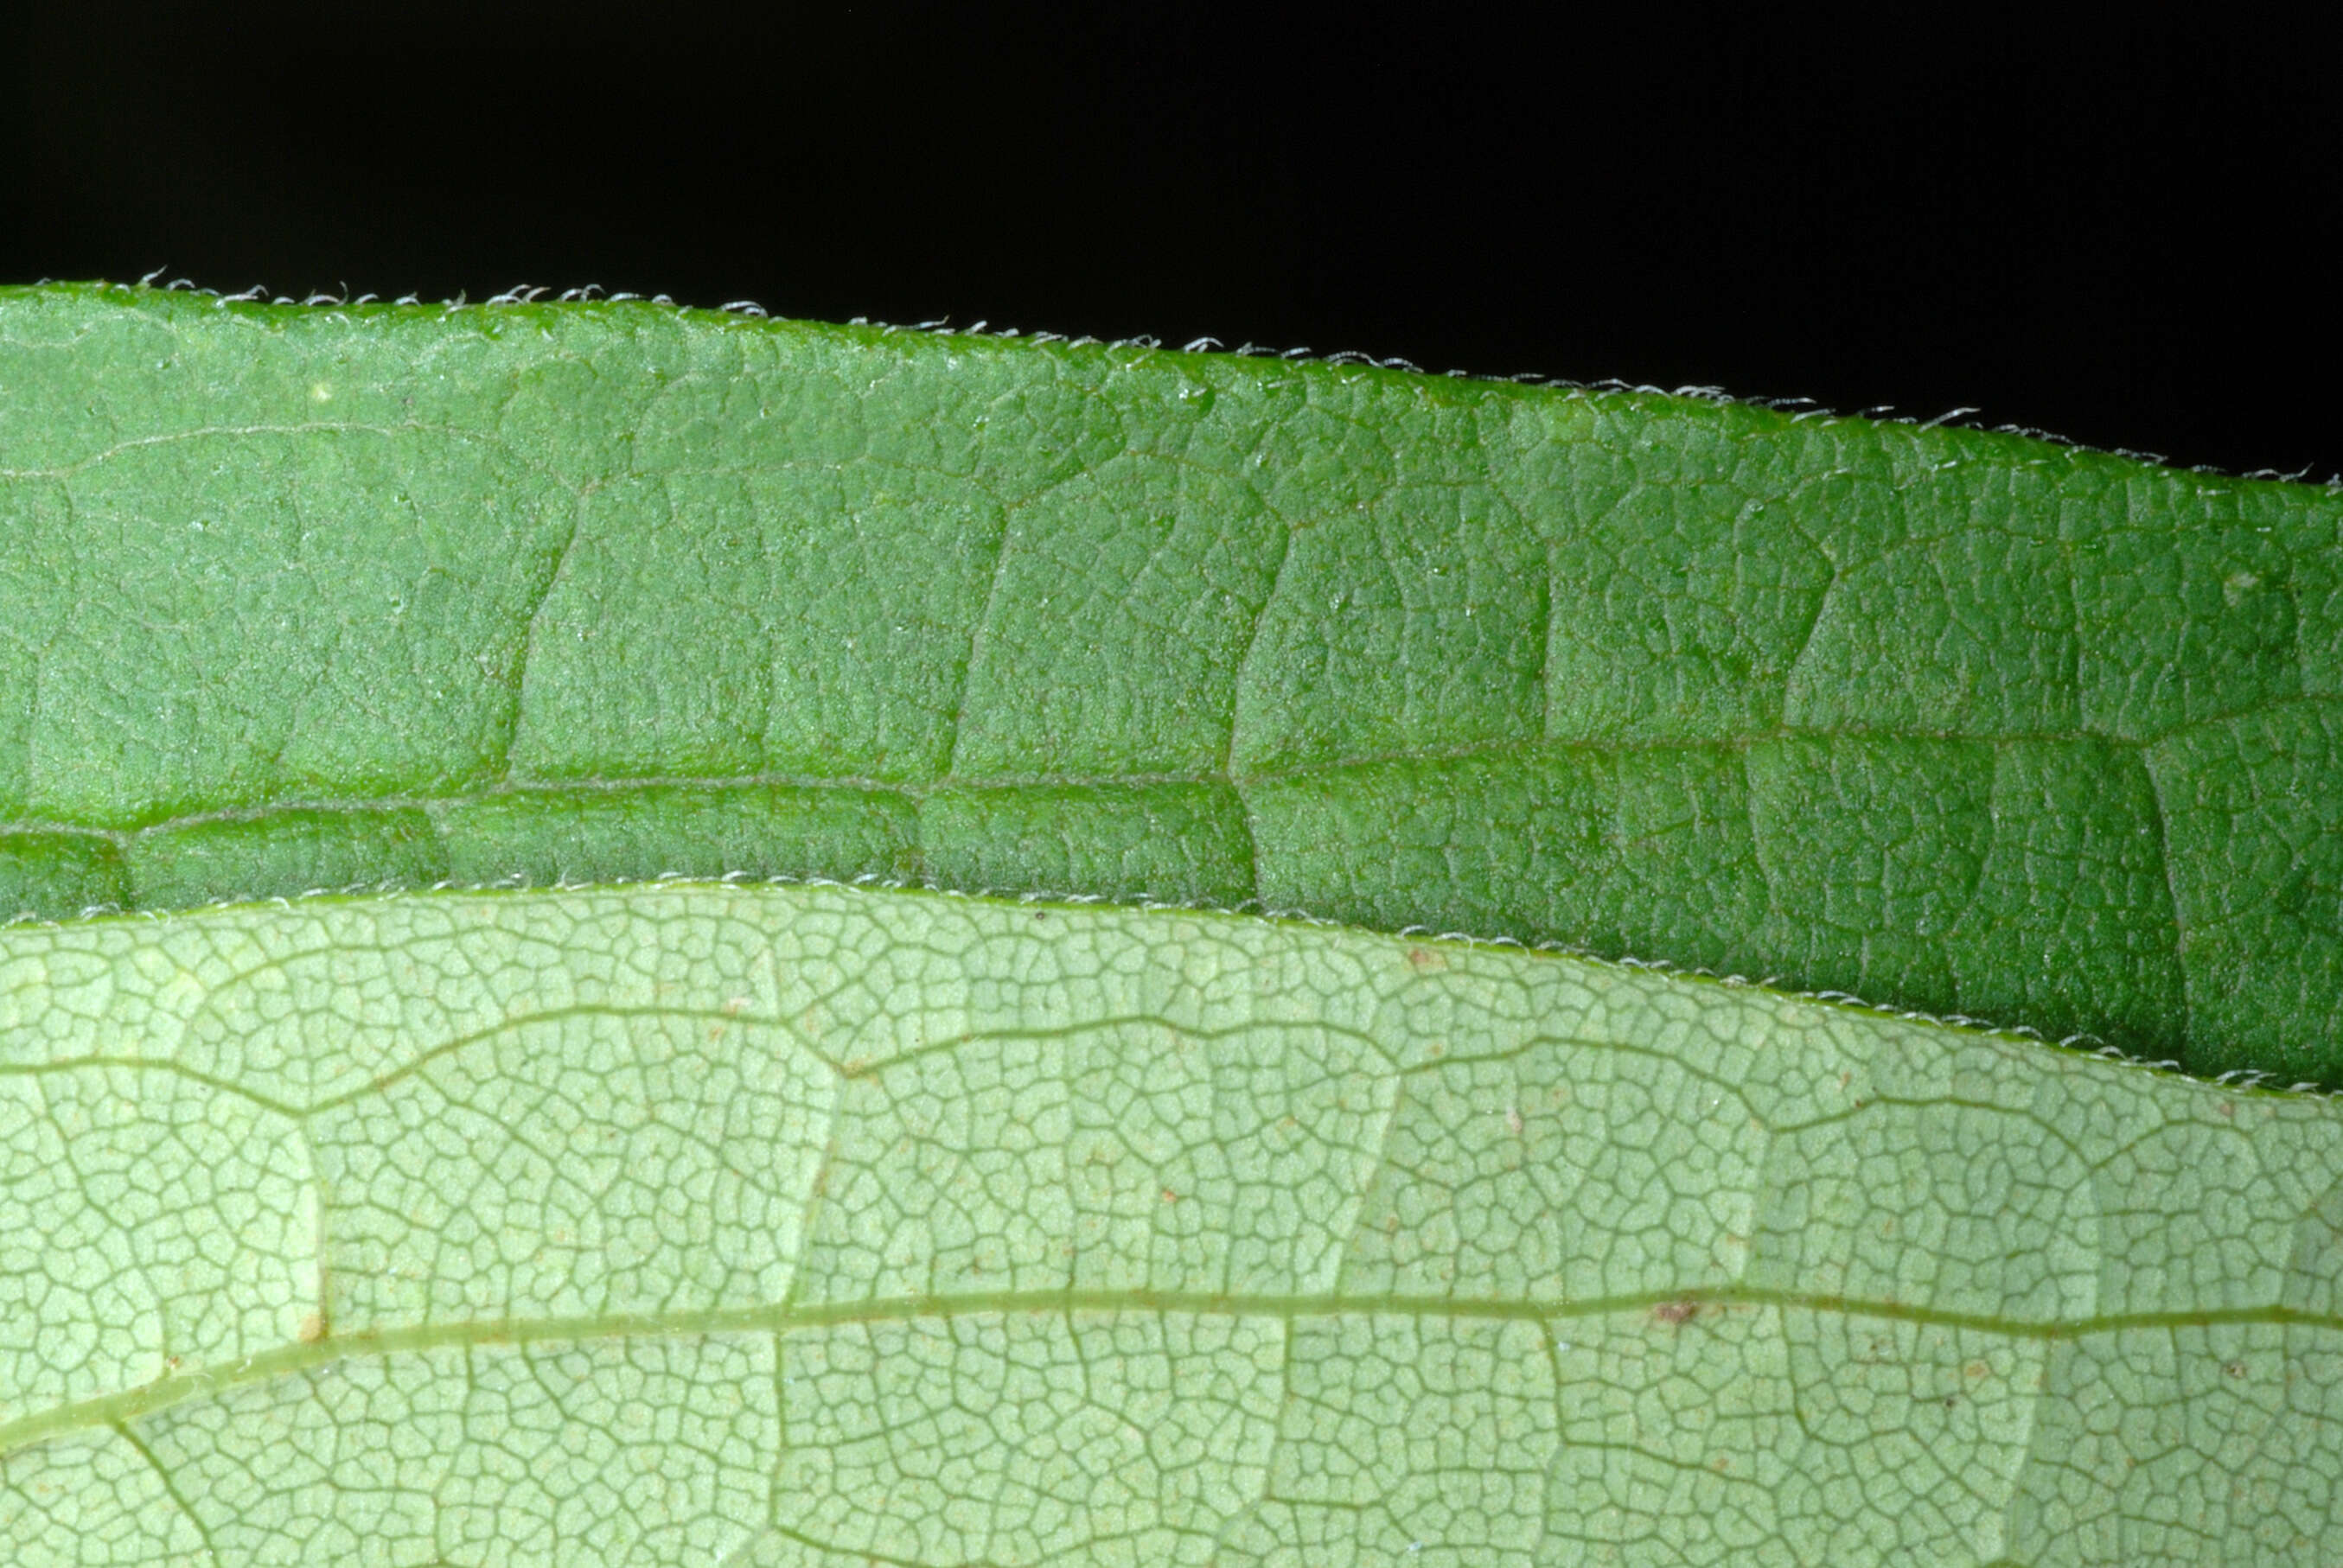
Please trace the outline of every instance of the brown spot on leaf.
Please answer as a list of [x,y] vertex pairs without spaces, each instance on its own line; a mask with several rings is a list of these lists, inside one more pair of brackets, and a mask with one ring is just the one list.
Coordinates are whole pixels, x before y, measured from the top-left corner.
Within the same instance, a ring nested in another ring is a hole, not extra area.
[[1448,967],[1445,956],[1436,950],[1412,945],[1407,950],[1407,960],[1412,968],[1420,972],[1441,970]]
[[1700,1310],[1699,1303],[1687,1300],[1660,1302],[1652,1309],[1652,1316],[1655,1322],[1671,1326],[1680,1326],[1693,1319]]
[[305,1343],[313,1343],[322,1341],[327,1334],[327,1326],[322,1313],[314,1312],[303,1316],[297,1332],[298,1339]]

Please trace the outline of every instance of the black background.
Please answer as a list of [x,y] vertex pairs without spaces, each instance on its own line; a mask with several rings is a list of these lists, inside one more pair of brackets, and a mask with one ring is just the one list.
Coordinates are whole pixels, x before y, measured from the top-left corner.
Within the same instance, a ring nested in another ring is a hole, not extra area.
[[2122,17],[2066,35],[2037,16],[1992,23],[1919,6],[1835,24],[1628,5],[1551,8],[1534,28],[1455,6],[1222,15],[1184,6],[769,6],[748,27],[669,8],[631,26],[437,4],[357,13],[159,3],[108,12],[49,5],[0,24],[0,281],[140,275],[157,266],[216,288],[486,297],[519,282],[667,293],[690,305],[753,298],[778,314],[1242,342],[1403,356],[1426,367],[1681,385],[1933,417],[1949,410],[2233,470],[2343,471],[2336,397],[2338,252],[2328,234],[2343,189],[2343,123],[2328,55],[2309,40]]

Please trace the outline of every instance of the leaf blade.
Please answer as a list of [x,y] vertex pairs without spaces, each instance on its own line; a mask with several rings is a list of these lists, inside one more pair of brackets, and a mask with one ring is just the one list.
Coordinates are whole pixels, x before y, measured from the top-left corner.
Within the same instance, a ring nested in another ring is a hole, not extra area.
[[[1750,406],[1436,379],[1372,368],[750,321],[638,306],[284,309],[136,291],[58,287],[0,295],[0,517],[13,546],[0,590],[0,902],[53,916],[370,884],[736,870],[1295,909],[1391,929],[1423,925],[1712,968],[2103,1040],[2138,1054],[2331,1081],[2343,1070],[2343,499],[2313,487],[2188,474],[1989,433],[1793,417]],[[612,785],[635,791],[617,836],[572,837]]]
[[[35,1315],[9,1318],[10,1402],[0,1426],[22,1532],[45,1509],[94,1533],[143,1452],[180,1499],[140,1526],[243,1562],[372,1540],[448,1554],[477,1530],[546,1559],[824,1561],[805,1543],[914,1562],[1094,1560],[1126,1537],[1153,1558],[1439,1546],[1483,1561],[1551,1561],[1594,1546],[1726,1563],[1763,1537],[1804,1557],[2039,1559],[2085,1517],[2138,1563],[2192,1561],[2207,1531],[2284,1562],[2337,1528],[2313,1495],[2343,1455],[2343,1397],[2320,1374],[2343,1328],[2328,1261],[2343,1244],[2343,1119],[2328,1100],[2225,1091],[2011,1039],[1581,960],[1242,919],[846,890],[678,885],[548,894],[317,900],[15,932],[5,1003],[51,1026],[6,1031],[9,1121],[70,1146],[25,1169],[89,1172],[77,1194],[10,1188],[7,1234],[58,1237]],[[2195,1496],[2298,1498],[2274,1513],[2175,1520],[2158,1509],[2182,1485]],[[2156,1423],[2250,1417],[2243,1446],[2170,1450]],[[2136,1465],[2104,1449],[2106,1400],[2140,1412]],[[368,1483],[396,1442],[409,1480]],[[1710,1539],[1721,1509],[1754,1535]],[[366,1012],[322,1030],[340,996]]]

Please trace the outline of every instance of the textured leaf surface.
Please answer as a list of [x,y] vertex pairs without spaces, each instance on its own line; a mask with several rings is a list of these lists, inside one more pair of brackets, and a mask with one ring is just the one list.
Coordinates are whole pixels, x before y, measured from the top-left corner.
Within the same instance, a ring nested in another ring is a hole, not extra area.
[[1582,960],[1217,916],[987,903],[919,893],[680,886],[307,902],[13,931],[1,980],[0,1533],[25,1563],[1021,1563],[2303,1564],[2343,1559],[2343,1119],[2327,1100],[2227,1091],[2028,1042]]
[[2343,1080],[2343,497],[2168,469],[2000,436],[1312,364],[739,320],[641,306],[300,310],[120,290],[0,290],[0,905],[56,915],[368,883],[812,873],[1297,910],[1391,930],[1414,925],[1574,944],[2097,1038],[2205,1072],[2253,1065],[2288,1079]]

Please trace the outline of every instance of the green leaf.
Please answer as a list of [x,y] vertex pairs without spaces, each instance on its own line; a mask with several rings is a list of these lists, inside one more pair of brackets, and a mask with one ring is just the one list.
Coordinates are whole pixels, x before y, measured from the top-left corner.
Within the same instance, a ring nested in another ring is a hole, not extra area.
[[2225,1090],[2016,1039],[1581,960],[1205,914],[1051,907],[869,890],[683,886],[322,900],[15,930],[0,981],[0,1533],[25,1563],[997,1563],[2277,1564],[2343,1559],[2343,1116],[2331,1100]]
[[[1323,364],[730,318],[640,304],[293,309],[97,286],[0,290],[0,908],[46,919],[0,931],[0,1538],[25,1563],[2290,1563],[2343,1558],[2343,1111],[1918,1019],[1552,955],[1405,937],[1426,927],[1760,975],[2226,1068],[2343,1082],[2343,498],[1969,432]],[[647,883],[657,878],[840,879],[1305,912],[1384,933],[1221,914],[713,883],[389,895],[446,883]],[[353,886],[386,896],[194,907]]]
[[1292,910],[1390,930],[1423,926],[1674,962],[2100,1040],[2194,1070],[2343,1081],[2343,495],[2164,468],[2004,435],[1809,417],[1683,398],[1452,380],[1375,367],[730,318],[639,304],[287,309],[136,289],[0,290],[0,909],[164,909],[323,887],[785,873]]

